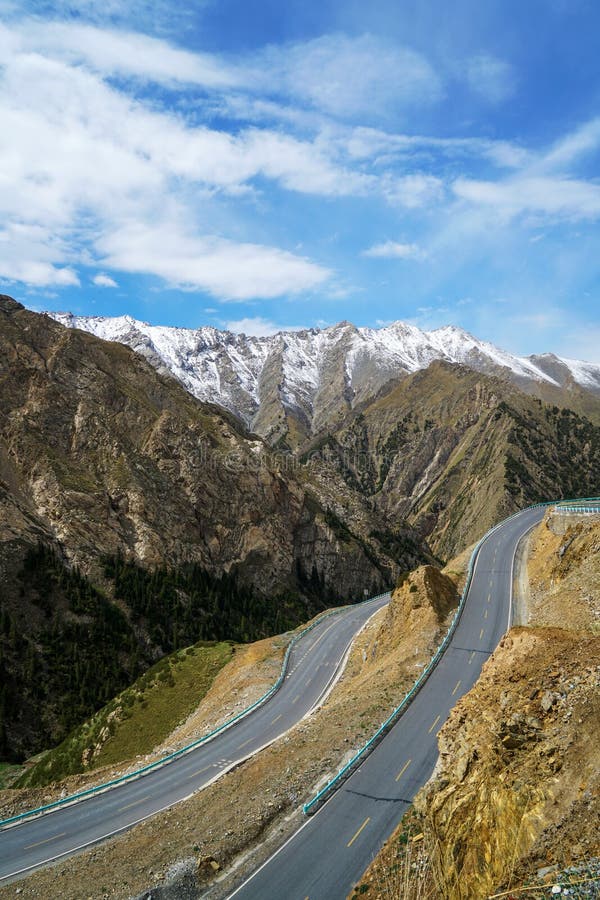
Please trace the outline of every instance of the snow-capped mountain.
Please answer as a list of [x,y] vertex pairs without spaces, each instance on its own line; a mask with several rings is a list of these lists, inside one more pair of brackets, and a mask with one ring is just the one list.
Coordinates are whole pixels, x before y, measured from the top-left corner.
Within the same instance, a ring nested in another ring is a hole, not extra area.
[[75,316],[69,313],[50,313],[53,318],[69,327],[80,328],[106,340],[122,342],[146,357],[160,371],[173,373],[198,399],[220,404],[238,416],[250,428],[273,441],[289,429],[282,424],[291,414],[303,434],[314,433],[339,418],[340,414],[373,395],[389,381],[425,368],[436,359],[466,365],[485,374],[506,376],[520,387],[549,386],[559,388],[579,386],[600,395],[600,366],[547,354],[529,357],[517,357],[452,325],[427,332],[407,323],[397,322],[379,329],[358,328],[346,321],[325,329],[282,332],[264,338],[218,330],[207,326],[195,330],[151,325],[125,316],[113,318]]

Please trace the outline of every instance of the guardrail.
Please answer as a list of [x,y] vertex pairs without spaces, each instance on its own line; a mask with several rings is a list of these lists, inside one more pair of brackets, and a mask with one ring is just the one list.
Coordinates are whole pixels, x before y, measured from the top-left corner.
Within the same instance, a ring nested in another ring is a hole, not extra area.
[[[287,648],[278,680],[264,695],[244,710],[201,738],[152,763],[117,778],[45,805],[13,816],[0,821],[0,828],[16,824],[23,820],[48,813],[113,788],[125,782],[138,778],[175,760],[214,738],[246,716],[273,696],[282,685],[286,674],[289,657],[296,643],[325,619],[339,614],[351,606],[361,606],[381,598],[390,592],[384,592],[366,600],[336,608],[318,617],[313,623],[293,637]],[[484,541],[499,527],[523,511],[519,511],[492,528],[477,544],[470,559],[467,578],[458,608],[447,634],[429,664],[411,690],[369,741],[311,801],[304,805],[303,810],[307,816],[316,811],[317,805],[347,777],[358,761],[362,760],[386,734],[412,700],[441,657],[457,627],[467,595],[477,554]],[[600,503],[600,498],[584,498],[561,501],[565,503],[576,504],[594,502]],[[555,505],[557,501],[545,501],[526,508],[532,508]]]
[[552,511],[558,514],[596,515],[600,514],[600,505],[596,506],[555,505]]
[[329,611],[319,616],[308,626],[292,638],[286,649],[279,678],[263,696],[242,711],[199,739],[145,766],[117,778],[37,808],[20,813],[0,821],[0,828],[15,824],[26,819],[45,814],[67,805],[72,804],[113,788],[120,784],[140,777],[171,762],[214,738],[235,724],[269,699],[279,690],[285,678],[290,655],[295,644],[324,620],[339,614],[351,607],[359,607],[384,597],[390,592],[385,592],[354,604],[347,604]]
[[[338,773],[310,800],[303,807],[304,815],[313,815],[324,801],[345,781],[394,726],[421,688],[438,663],[450,642],[459,623],[470,587],[477,556],[482,545],[493,533],[507,522],[528,509],[552,506],[557,501],[546,501],[534,504],[507,517],[487,532],[477,544],[470,557],[466,581],[457,610],[448,631],[428,665],[411,689],[370,739]],[[595,501],[600,502],[600,498],[584,498],[580,500],[563,501],[573,504]]]

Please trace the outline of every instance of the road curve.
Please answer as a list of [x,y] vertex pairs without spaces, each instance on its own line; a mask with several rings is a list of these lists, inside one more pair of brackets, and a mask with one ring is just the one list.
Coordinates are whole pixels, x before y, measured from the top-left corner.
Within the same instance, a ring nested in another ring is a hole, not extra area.
[[511,618],[513,566],[516,547],[523,534],[543,518],[545,509],[535,508],[526,510],[507,520],[490,533],[480,546],[462,616],[448,648],[412,703],[389,733],[342,786],[275,854],[229,897],[242,900],[344,900],[409,807],[416,793],[430,777],[438,757],[437,734],[460,697],[469,691],[479,676],[482,666],[507,629]]
[[76,852],[122,831],[195,793],[284,734],[318,704],[336,677],[352,639],[373,614],[390,600],[388,594],[368,602],[346,608],[323,620],[296,642],[290,654],[286,676],[281,687],[270,699],[233,725],[202,745],[162,767],[77,803],[0,830],[0,883],[22,877],[39,867]]

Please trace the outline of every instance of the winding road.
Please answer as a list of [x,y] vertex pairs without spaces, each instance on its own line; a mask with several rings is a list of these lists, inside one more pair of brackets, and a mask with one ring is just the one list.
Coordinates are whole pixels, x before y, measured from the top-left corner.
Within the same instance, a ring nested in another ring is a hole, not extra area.
[[525,510],[502,523],[486,537],[479,549],[472,579],[461,618],[451,641],[440,661],[411,704],[390,732],[346,782],[331,797],[266,863],[229,896],[242,900],[344,900],[409,807],[416,793],[430,777],[438,757],[437,734],[455,704],[475,683],[485,662],[510,624],[512,613],[512,590],[514,558],[519,539],[544,516],[543,507]]
[[296,642],[291,651],[285,678],[279,690],[249,714],[199,747],[144,775],[78,802],[4,828],[0,832],[0,883],[21,877],[40,867],[121,832],[199,791],[237,765],[280,737],[318,705],[330,689],[342,667],[351,641],[372,615],[390,600],[387,594],[362,604],[348,607],[324,618]]

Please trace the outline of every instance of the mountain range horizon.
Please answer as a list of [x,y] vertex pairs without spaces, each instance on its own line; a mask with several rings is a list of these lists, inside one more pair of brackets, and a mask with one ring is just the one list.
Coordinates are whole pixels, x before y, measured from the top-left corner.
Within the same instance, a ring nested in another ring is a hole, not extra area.
[[350,411],[356,412],[395,382],[428,368],[435,361],[466,366],[479,374],[508,379],[512,386],[559,406],[570,406],[586,416],[594,413],[589,404],[600,396],[600,365],[549,353],[520,358],[453,325],[427,331],[401,320],[380,328],[358,327],[345,320],[329,328],[282,331],[263,337],[221,331],[209,325],[194,329],[147,324],[130,317],[76,316],[70,313],[49,313],[52,319],[69,328],[78,328],[102,339],[123,343],[144,357],[159,373],[172,375],[198,400],[216,404],[235,415],[247,429],[259,435],[272,446],[293,451],[304,450],[313,438],[338,427]]
[[227,325],[223,327],[207,324],[197,326],[179,325],[160,325],[127,313],[111,316],[96,314],[78,314],[66,309],[54,311],[41,309],[42,314],[47,315],[64,324],[71,320],[78,323],[76,327],[81,327],[81,323],[87,321],[125,323],[182,332],[227,334],[261,342],[267,341],[280,335],[305,334],[316,334],[336,331],[342,328],[351,328],[359,332],[367,332],[378,333],[399,328],[405,328],[427,336],[452,333],[486,344],[495,346],[518,359],[533,359],[550,357],[565,361],[581,363],[600,368],[600,362],[551,351],[545,351],[540,353],[520,354],[505,350],[493,342],[477,338],[474,331],[451,322],[432,328],[423,328],[406,319],[400,318],[391,320],[376,326],[358,325],[350,319],[343,318],[329,324],[317,325],[275,327],[267,332],[244,330],[243,320],[234,328]]

